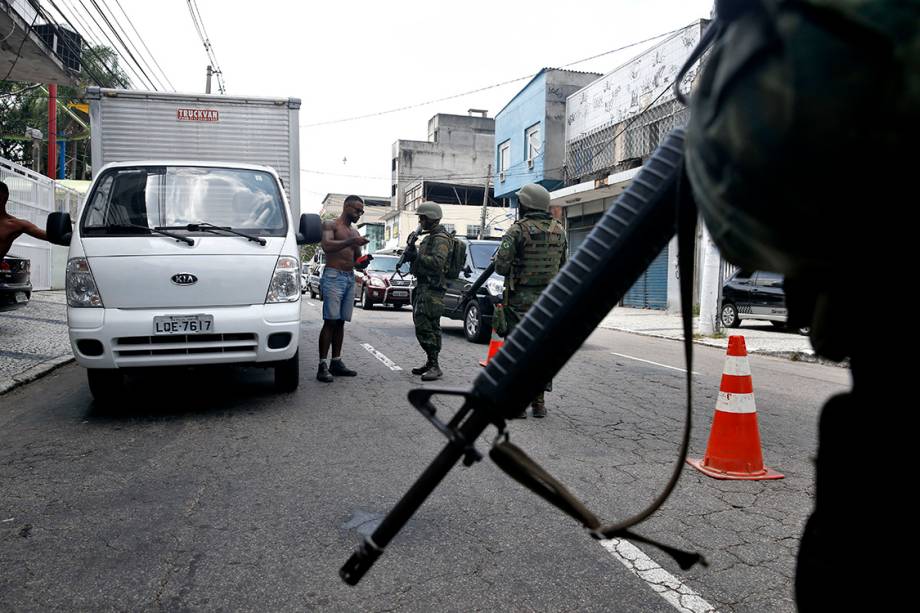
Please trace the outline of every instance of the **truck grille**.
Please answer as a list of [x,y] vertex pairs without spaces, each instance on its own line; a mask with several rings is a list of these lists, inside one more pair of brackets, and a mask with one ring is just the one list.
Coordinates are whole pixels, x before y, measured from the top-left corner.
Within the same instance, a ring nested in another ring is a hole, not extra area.
[[123,358],[180,355],[214,354],[249,352],[254,358],[258,345],[256,335],[251,333],[234,333],[230,334],[209,334],[187,335],[153,336],[122,337],[114,339],[113,350],[116,357]]

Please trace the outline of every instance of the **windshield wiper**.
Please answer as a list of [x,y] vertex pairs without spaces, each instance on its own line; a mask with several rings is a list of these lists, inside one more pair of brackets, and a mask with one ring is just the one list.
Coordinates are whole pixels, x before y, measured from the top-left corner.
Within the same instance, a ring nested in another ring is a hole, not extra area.
[[194,245],[193,239],[166,231],[159,227],[151,228],[140,224],[122,223],[115,223],[102,226],[93,226],[87,227],[87,230],[104,229],[124,230],[131,229],[143,230],[149,233],[155,233],[169,237],[192,246]]
[[259,237],[255,237],[251,235],[236,231],[229,227],[216,226],[207,222],[202,222],[195,224],[189,224],[184,228],[189,231],[204,231],[214,233],[225,232],[242,237],[246,238],[252,242],[256,242],[262,246],[266,246],[267,242],[264,238]]

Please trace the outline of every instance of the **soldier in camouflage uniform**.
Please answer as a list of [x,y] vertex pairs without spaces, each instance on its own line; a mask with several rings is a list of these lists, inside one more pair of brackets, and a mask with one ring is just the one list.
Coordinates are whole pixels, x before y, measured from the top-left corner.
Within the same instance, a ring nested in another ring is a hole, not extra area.
[[[695,87],[686,139],[686,170],[693,194],[711,234],[725,258],[742,268],[783,272],[790,326],[808,326],[816,355],[833,360],[850,359],[853,388],[828,400],[820,415],[818,452],[815,461],[814,508],[801,539],[796,572],[796,603],[800,611],[869,610],[892,593],[889,568],[866,564],[852,582],[853,537],[869,533],[895,544],[916,531],[916,520],[903,504],[910,485],[894,482],[913,461],[913,430],[892,422],[884,408],[911,402],[903,383],[915,377],[913,362],[891,359],[892,340],[867,313],[870,303],[855,298],[865,289],[895,287],[903,283],[902,250],[915,239],[917,225],[910,223],[903,195],[915,192],[920,120],[920,3],[900,0],[763,0],[747,2],[716,1],[716,40]],[[887,470],[869,472],[854,458],[884,458]]]
[[445,273],[453,239],[441,223],[442,213],[441,208],[434,202],[425,202],[416,209],[423,235],[427,235],[417,248],[412,244],[405,252],[406,260],[411,262],[410,271],[416,278],[417,284],[413,296],[413,318],[418,342],[425,352],[427,357],[425,364],[412,370],[412,374],[421,375],[422,381],[429,381],[441,378],[443,374],[439,366],[438,357],[441,347],[441,336],[440,319],[444,306],[443,300],[446,288],[446,280]]
[[[537,184],[527,184],[517,194],[520,205],[521,218],[512,224],[504,236],[494,257],[495,271],[504,276],[505,288],[503,303],[505,329],[497,332],[506,336],[517,324],[557,273],[566,259],[566,238],[563,226],[549,214],[550,194],[545,188]],[[540,418],[547,416],[543,391],[532,402],[533,417]],[[526,418],[526,407],[517,417]]]

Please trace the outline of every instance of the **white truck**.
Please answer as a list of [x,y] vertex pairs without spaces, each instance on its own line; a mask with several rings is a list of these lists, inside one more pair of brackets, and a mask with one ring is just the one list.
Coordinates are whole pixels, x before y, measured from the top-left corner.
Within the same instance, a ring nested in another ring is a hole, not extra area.
[[[204,120],[217,122],[229,117],[209,95],[205,107],[194,109],[182,96],[117,91],[109,98],[130,100],[131,113],[139,112],[135,105],[146,99],[151,106],[143,130],[123,124],[125,109],[116,110],[103,89],[91,106],[94,178],[75,225],[67,213],[51,213],[47,226],[50,241],[69,247],[66,281],[69,337],[77,363],[86,368],[91,392],[99,404],[112,404],[120,398],[126,369],[223,364],[247,364],[274,368],[276,389],[291,392],[298,386],[301,285],[298,245],[321,240],[321,222],[318,215],[297,215],[284,186],[297,198],[296,180],[284,182],[276,167],[249,162],[254,150],[244,139],[254,128],[240,119],[238,140],[223,133],[221,147],[199,143],[170,122],[198,121],[182,118],[188,113],[219,113]],[[292,138],[277,144],[286,163],[285,170],[297,176],[298,166],[290,166],[285,147],[296,140],[296,111]],[[176,98],[172,113],[162,113],[163,98]],[[97,147],[101,149],[106,164],[98,168]],[[223,162],[206,154],[219,149]],[[249,119],[258,123],[250,108]]]

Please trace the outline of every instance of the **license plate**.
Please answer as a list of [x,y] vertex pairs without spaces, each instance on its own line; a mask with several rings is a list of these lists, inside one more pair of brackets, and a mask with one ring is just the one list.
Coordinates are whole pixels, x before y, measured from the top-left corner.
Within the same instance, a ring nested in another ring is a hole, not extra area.
[[25,292],[15,292],[15,301],[18,303],[23,303],[28,301],[27,296]]
[[400,290],[396,290],[392,292],[392,296],[395,298],[403,298],[408,297],[408,291]]
[[213,316],[209,315],[199,314],[198,315],[176,316],[154,316],[154,335],[176,335],[199,334],[210,333],[213,329]]

